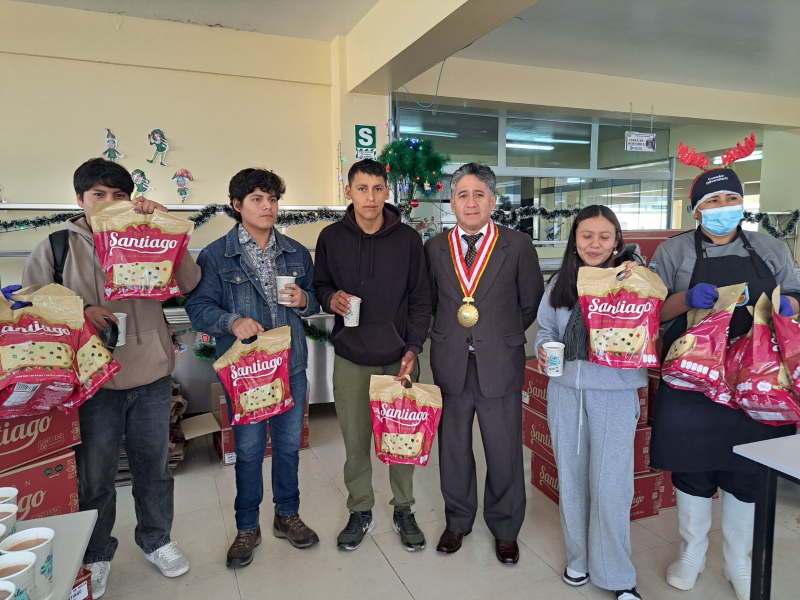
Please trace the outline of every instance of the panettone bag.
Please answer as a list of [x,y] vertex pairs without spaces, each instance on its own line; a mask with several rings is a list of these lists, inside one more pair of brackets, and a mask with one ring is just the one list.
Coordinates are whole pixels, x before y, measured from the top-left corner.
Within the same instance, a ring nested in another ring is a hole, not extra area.
[[[722,376],[717,385],[711,388],[706,394],[710,399],[719,404],[736,409],[740,408],[735,399],[736,380],[744,360],[745,354],[749,353],[752,342],[752,327],[750,333],[738,337],[730,341],[725,352],[725,358]],[[753,307],[747,307],[751,312]]]
[[793,392],[800,398],[800,314],[789,317],[782,316],[777,312],[780,302],[780,286],[773,293],[773,305],[775,310],[773,316],[774,329],[784,365],[788,372]]
[[104,288],[104,299],[109,300],[143,298],[163,301],[175,297],[183,297],[175,278],[175,274],[185,254],[194,225],[191,221],[162,211],[156,211],[152,214],[141,214],[135,211],[131,203],[123,201],[96,202],[92,212],[92,226],[97,254],[106,276]]
[[724,386],[725,361],[728,344],[728,335],[731,319],[747,283],[718,288],[719,297],[711,309],[692,309],[687,314],[687,331],[676,339],[670,348],[662,366],[662,379],[673,388],[702,392],[713,399],[722,396],[721,403],[725,404],[730,401],[730,393],[725,401]]
[[772,327],[772,303],[766,294],[762,294],[755,307],[751,342],[744,352],[736,382],[736,390],[735,401],[752,419],[772,425],[783,425],[791,423],[800,423],[800,404],[791,392],[791,384],[787,370],[782,361],[777,340]]
[[232,403],[233,413],[233,424],[240,425],[259,422],[289,410],[293,405],[290,387],[289,367],[291,352],[291,327],[284,326],[259,333],[251,344],[237,340],[226,353],[215,362],[213,366]]
[[634,266],[628,279],[617,281],[616,276],[625,269],[621,266],[613,269],[583,267],[579,269],[577,281],[578,294],[589,337],[589,362],[617,368],[653,368],[659,365],[656,344],[660,322],[660,311],[667,294],[667,289],[659,277],[647,268]]
[[370,401],[376,456],[386,464],[409,464],[423,466],[428,464],[431,450],[441,416],[442,398],[439,388],[434,385],[414,383],[407,376],[407,382],[398,381],[392,376],[372,375],[370,381]]
[[79,383],[75,367],[75,355],[84,323],[83,304],[82,299],[62,286],[51,284],[32,294],[17,294],[14,299],[32,303],[27,307],[12,311],[11,303],[3,299],[0,303],[0,418],[36,414],[62,404],[72,396]]
[[93,396],[120,371],[120,366],[98,336],[96,331],[87,318],[80,334],[79,343],[75,358],[75,369],[78,375],[79,385],[70,398],[65,401],[61,408],[67,412],[71,412]]

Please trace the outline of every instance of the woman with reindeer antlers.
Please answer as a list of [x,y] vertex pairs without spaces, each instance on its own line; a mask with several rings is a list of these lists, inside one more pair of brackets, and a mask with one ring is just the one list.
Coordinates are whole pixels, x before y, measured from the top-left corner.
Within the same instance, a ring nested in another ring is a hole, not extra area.
[[[662,381],[658,390],[651,446],[651,466],[671,472],[676,491],[680,533],[683,539],[678,560],[668,567],[666,581],[677,589],[690,590],[705,567],[709,531],[712,519],[712,497],[721,487],[724,575],[732,584],[738,600],[749,600],[755,492],[755,464],[733,453],[732,446],[794,434],[795,425],[775,427],[752,420],[743,412],[712,402],[703,393],[674,389]],[[748,333],[753,319],[746,307],[754,305],[763,292],[770,296],[778,284],[785,295],[781,297],[780,314],[793,315],[800,309],[800,282],[787,249],[780,241],[764,233],[743,231],[740,224],[743,217],[743,186],[731,167],[734,162],[751,154],[757,144],[753,135],[722,156],[723,168],[708,170],[709,159],[680,143],[678,155],[682,163],[704,170],[693,182],[690,195],[693,214],[699,225],[696,230],[667,239],[656,251],[650,266],[663,280],[670,293],[661,311],[661,320],[667,327],[663,342],[664,354],[686,329],[688,309],[710,309],[718,297],[716,288],[747,282],[747,287],[730,323],[729,338]]]

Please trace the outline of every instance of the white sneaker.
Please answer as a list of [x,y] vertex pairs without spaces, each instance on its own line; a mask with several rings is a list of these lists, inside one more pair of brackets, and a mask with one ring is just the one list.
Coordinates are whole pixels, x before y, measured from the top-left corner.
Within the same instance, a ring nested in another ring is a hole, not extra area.
[[98,599],[104,595],[108,578],[110,573],[111,562],[107,561],[103,561],[85,565],[91,572],[91,580],[92,594],[93,598]]
[[176,542],[173,541],[168,544],[160,548],[149,554],[145,554],[145,559],[158,567],[165,577],[177,577],[185,573],[189,570],[189,563],[187,559],[178,548]]

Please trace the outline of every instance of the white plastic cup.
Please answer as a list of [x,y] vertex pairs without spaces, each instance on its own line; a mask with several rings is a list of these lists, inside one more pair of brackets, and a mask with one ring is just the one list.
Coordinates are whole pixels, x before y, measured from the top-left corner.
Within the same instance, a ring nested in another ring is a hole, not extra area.
[[[20,552],[29,552],[34,554],[36,558],[34,574],[37,593],[40,600],[47,598],[52,593],[53,569],[53,549],[55,532],[51,529],[46,527],[39,527],[24,530],[5,538],[0,544],[0,552],[3,556]],[[38,539],[45,540],[37,545],[21,551],[11,550],[16,545],[28,541]],[[36,600],[33,596],[30,600]]]
[[282,300],[281,298],[287,298],[287,296],[282,295],[281,292],[288,284],[294,284],[297,279],[293,276],[276,276],[276,286],[278,294],[278,304],[284,305],[288,305],[291,301],[287,299]]
[[113,313],[118,320],[118,338],[116,346],[117,347],[121,346],[126,344],[127,326],[126,327],[127,313]]
[[0,543],[6,537],[16,533],[16,525],[18,506],[14,504],[0,504],[0,524],[6,529],[0,536]]
[[16,590],[16,586],[12,582],[8,581],[0,581],[0,600],[5,600],[6,597],[9,600],[13,600],[15,595]]
[[546,342],[542,347],[545,351],[547,359],[544,371],[550,377],[560,377],[563,373],[564,352],[565,346],[563,343],[555,342]]
[[16,588],[16,597],[27,598],[34,600],[38,599],[34,569],[36,562],[36,555],[31,552],[15,552],[0,556],[0,571],[8,567],[17,566],[21,565],[25,567],[15,573],[5,577],[0,578],[0,582],[5,581],[12,583]]
[[17,504],[17,500],[18,492],[17,488],[13,487],[0,487],[0,505],[5,504]]
[[349,296],[350,310],[344,317],[344,327],[357,327],[359,324],[360,310],[361,298],[354,296]]

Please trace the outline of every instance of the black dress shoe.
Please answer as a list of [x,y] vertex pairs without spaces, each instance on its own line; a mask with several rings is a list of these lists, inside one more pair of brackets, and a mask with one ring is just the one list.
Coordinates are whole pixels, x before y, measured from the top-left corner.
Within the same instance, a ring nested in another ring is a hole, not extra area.
[[516,564],[519,559],[519,549],[516,541],[507,541],[496,539],[496,555],[499,561],[505,564]]
[[439,552],[450,553],[454,553],[461,549],[463,538],[471,533],[471,529],[465,533],[455,533],[448,530],[445,530],[441,536],[436,549]]

